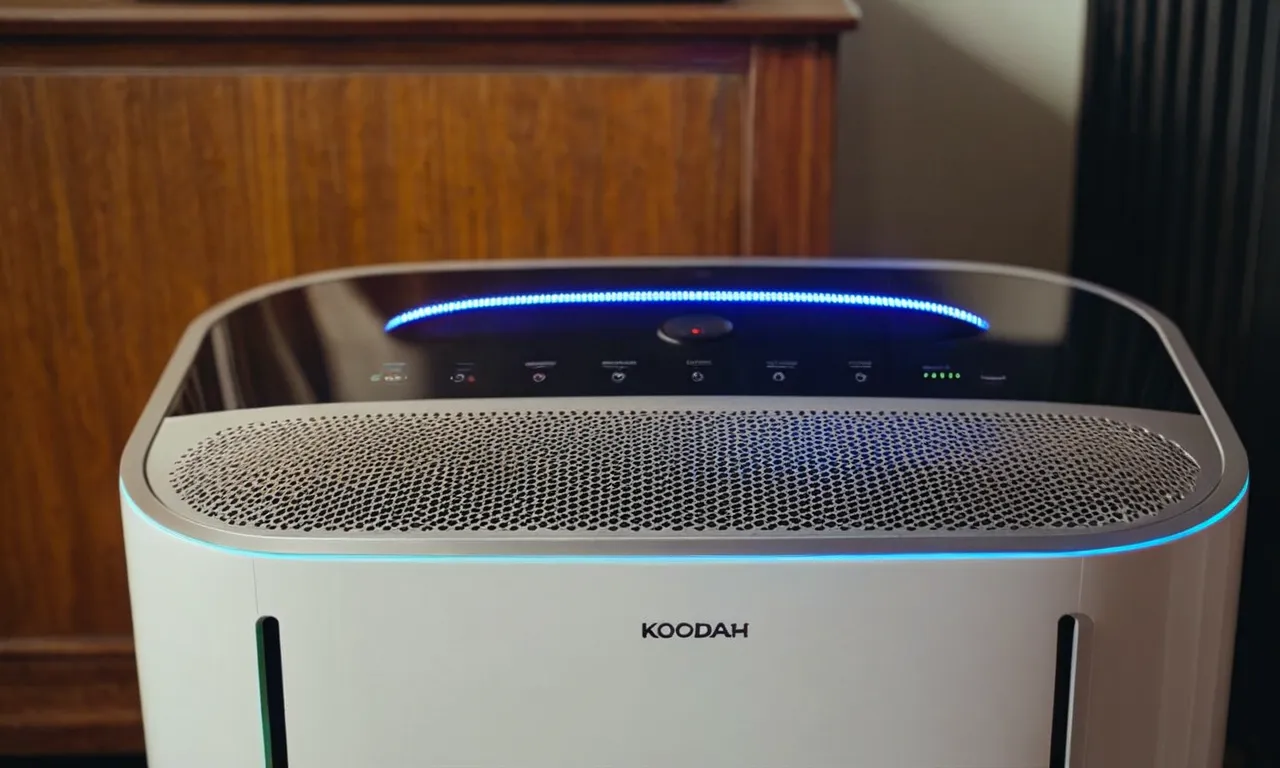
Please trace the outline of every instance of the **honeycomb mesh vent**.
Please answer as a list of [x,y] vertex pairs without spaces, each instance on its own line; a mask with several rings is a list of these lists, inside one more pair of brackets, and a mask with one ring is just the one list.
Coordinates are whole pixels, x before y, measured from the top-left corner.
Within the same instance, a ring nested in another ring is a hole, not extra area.
[[198,442],[175,462],[169,479],[180,500],[200,514],[236,526],[283,531],[373,531],[481,533],[556,533],[935,532],[1081,528],[1133,523],[1158,514],[1192,492],[1200,468],[1177,444],[1140,427],[1099,417],[1040,413],[921,413],[825,411],[613,411],[370,414],[274,420],[227,428]]

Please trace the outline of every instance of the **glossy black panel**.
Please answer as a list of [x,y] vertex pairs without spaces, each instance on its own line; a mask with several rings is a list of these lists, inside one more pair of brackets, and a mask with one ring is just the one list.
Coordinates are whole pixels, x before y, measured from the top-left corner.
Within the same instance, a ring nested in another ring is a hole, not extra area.
[[[293,404],[469,397],[676,396],[697,394],[1000,399],[1083,403],[1191,411],[1195,406],[1155,330],[1138,315],[1101,297],[1040,279],[966,272],[789,266],[693,268],[575,268],[426,272],[366,277],[322,283],[283,292],[230,313],[205,338],[174,413]],[[387,321],[414,307],[481,297],[621,290],[799,291],[884,296],[940,303],[979,315],[991,323],[986,331],[964,320],[901,308],[774,303],[698,302],[517,306],[476,309],[423,319],[386,332]],[[693,333],[698,317],[705,318],[707,333]]]

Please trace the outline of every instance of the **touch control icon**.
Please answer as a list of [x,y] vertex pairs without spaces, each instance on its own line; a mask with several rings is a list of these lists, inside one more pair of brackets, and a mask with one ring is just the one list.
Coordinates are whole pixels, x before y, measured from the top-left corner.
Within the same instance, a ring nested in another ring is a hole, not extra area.
[[696,383],[701,382],[705,379],[705,375],[700,371],[694,371],[691,375],[691,380]]
[[867,381],[868,377],[866,373],[862,372],[857,372],[854,377],[856,382],[863,383]]
[[621,383],[625,381],[627,376],[626,372],[620,371],[615,371],[611,373],[611,381],[615,383]]
[[545,381],[547,377],[545,373],[541,371],[537,371],[532,376],[532,381],[535,383],[541,383]]
[[785,372],[781,371],[777,371],[772,374],[772,381],[780,383],[786,381],[786,376]]

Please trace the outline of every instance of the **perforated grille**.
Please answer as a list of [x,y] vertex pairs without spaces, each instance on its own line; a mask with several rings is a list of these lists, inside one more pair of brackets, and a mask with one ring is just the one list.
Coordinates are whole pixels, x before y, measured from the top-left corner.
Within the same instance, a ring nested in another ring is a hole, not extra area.
[[199,442],[176,461],[169,480],[181,500],[198,513],[237,526],[294,531],[569,532],[918,532],[1080,528],[1137,522],[1183,499],[1194,487],[1199,465],[1179,446],[1140,427],[1092,416],[1047,414],[794,411],[573,411],[356,415],[268,421],[227,428]]

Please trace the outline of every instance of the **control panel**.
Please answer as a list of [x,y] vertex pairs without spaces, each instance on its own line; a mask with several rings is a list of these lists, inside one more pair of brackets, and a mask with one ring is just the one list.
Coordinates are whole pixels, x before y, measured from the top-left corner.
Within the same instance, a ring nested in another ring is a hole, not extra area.
[[778,262],[767,266],[583,267],[421,271],[338,279],[325,292],[284,291],[231,312],[202,344],[173,413],[325,402],[405,401],[442,398],[547,398],[629,396],[760,396],[993,400],[1092,404],[1192,412],[1197,408],[1161,337],[1141,315],[1100,295],[1042,278],[944,269],[840,268]]
[[741,357],[722,354],[662,355],[648,354],[515,356],[460,350],[449,356],[434,356],[430,364],[417,366],[396,361],[394,377],[371,376],[379,391],[370,391],[372,399],[397,398],[398,390],[412,390],[419,397],[574,397],[620,395],[748,395],[904,397],[947,398],[1013,398],[1044,389],[1047,383],[1034,367],[1016,369],[994,361],[987,363],[958,354],[907,360],[865,354],[852,356],[806,355]]
[[395,361],[397,370],[409,378],[382,382],[383,397],[396,397],[397,383],[421,397],[562,397],[696,395],[969,398],[1004,398],[1044,389],[1043,372],[1052,371],[1055,349],[1016,351],[984,341],[982,329],[946,317],[910,318],[860,315],[855,318],[809,308],[739,307],[725,311],[664,314],[657,308],[623,313],[596,308],[567,312],[549,320],[547,311],[506,318],[506,328],[491,328],[473,316],[446,328],[425,323],[397,330],[419,347],[417,364]]

